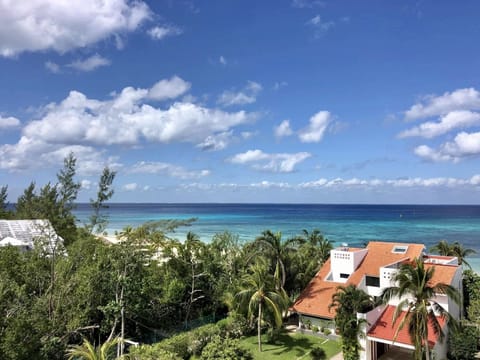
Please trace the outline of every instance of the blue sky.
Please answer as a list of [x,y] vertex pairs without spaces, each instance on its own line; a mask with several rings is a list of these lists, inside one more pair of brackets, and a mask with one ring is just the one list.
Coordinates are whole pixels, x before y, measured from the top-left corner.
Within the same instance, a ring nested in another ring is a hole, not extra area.
[[478,1],[343,1],[291,0],[279,1],[85,0],[79,1],[31,0],[25,3],[0,0],[0,185],[9,184],[9,201],[14,201],[32,179],[39,185],[54,180],[63,158],[72,150],[78,160],[78,180],[82,182],[81,201],[94,197],[98,176],[106,164],[117,171],[114,202],[237,202],[388,203],[477,203],[480,199],[480,66]]

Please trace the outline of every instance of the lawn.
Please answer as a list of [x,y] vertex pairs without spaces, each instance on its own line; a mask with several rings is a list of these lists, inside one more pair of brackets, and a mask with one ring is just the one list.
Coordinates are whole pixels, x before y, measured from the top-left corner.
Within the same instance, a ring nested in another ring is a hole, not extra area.
[[275,342],[268,343],[265,334],[262,338],[262,352],[258,352],[258,347],[257,336],[252,336],[241,339],[240,341],[244,348],[246,348],[252,352],[255,360],[268,360],[272,359],[277,360],[293,360],[297,359],[307,360],[311,359],[308,355],[311,348],[315,345],[319,345],[325,350],[328,360],[340,351],[340,345],[338,342],[314,336],[295,333],[294,334],[285,332],[279,335]]

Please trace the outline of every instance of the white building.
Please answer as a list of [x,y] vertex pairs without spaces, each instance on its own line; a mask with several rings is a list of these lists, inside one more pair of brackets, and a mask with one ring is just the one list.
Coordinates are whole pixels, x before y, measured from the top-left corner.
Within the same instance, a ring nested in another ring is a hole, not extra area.
[[7,246],[9,245],[17,247],[25,251],[33,249],[35,241],[42,241],[45,250],[50,253],[61,244],[63,244],[63,239],[57,235],[50,222],[44,219],[38,220],[0,220],[0,246]]
[[[323,266],[303,291],[292,307],[293,311],[299,314],[299,327],[304,327],[305,323],[311,324],[320,327],[329,327],[334,330],[335,309],[329,309],[333,296],[336,292],[338,286],[344,286],[353,285],[372,296],[380,296],[385,288],[395,285],[392,280],[402,264],[418,258],[424,262],[426,268],[435,267],[432,283],[443,283],[451,285],[462,293],[462,267],[458,265],[457,257],[449,257],[426,255],[424,244],[412,244],[381,242],[370,242],[366,248],[350,248],[345,246],[332,250],[330,258]],[[360,359],[368,360],[402,358],[407,353],[411,353],[413,349],[406,325],[401,331],[397,331],[403,315],[393,324],[393,315],[400,299],[393,299],[388,304],[380,306],[365,314],[356,315],[367,319],[367,324],[364,328],[364,336],[360,337],[360,342],[363,350],[360,355]],[[461,307],[443,294],[437,294],[434,299],[455,318],[459,318],[461,314]],[[429,334],[429,344],[435,353],[437,359],[446,358],[446,339],[442,342],[438,340],[431,328]],[[444,332],[447,333],[445,321],[439,318],[439,322],[444,326]]]

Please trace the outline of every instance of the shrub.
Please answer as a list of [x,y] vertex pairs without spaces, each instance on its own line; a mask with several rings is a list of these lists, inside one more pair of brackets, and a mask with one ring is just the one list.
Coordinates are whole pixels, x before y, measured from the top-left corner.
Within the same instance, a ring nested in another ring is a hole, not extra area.
[[201,354],[200,359],[203,360],[252,360],[253,358],[251,354],[248,350],[243,349],[240,345],[238,340],[229,338],[224,339],[217,335],[218,336],[213,337],[211,342],[205,346]]
[[319,328],[316,326],[312,326],[312,331],[315,333],[319,332]]
[[448,358],[452,360],[464,360],[476,358],[475,357],[477,350],[479,331],[474,327],[470,327],[464,326],[459,329],[451,332],[448,341]]
[[155,360],[159,359],[166,360],[181,360],[181,358],[175,354],[157,346],[158,344],[153,346],[149,345],[143,345],[136,347],[130,347],[129,352],[128,359],[137,360]]
[[323,348],[322,348],[318,346],[314,346],[310,352],[310,356],[312,360],[325,360],[326,358],[326,354]]
[[327,334],[327,336],[331,334],[331,330],[329,328],[325,328],[323,332],[326,336]]

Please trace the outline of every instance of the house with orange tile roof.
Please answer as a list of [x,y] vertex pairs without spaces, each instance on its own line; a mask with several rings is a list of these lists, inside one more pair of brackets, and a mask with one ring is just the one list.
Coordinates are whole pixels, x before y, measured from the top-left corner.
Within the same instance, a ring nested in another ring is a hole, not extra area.
[[[325,263],[296,300],[292,307],[293,311],[299,315],[299,329],[303,329],[307,325],[314,325],[320,328],[329,328],[334,331],[335,309],[329,307],[333,296],[339,286],[353,285],[375,298],[380,296],[385,288],[394,286],[393,279],[402,264],[418,258],[422,259],[427,267],[435,267],[433,283],[447,283],[462,292],[462,267],[458,265],[458,259],[454,257],[427,255],[425,245],[417,244],[382,242],[370,242],[366,248],[353,248],[346,246],[339,247],[331,251],[330,258]],[[365,314],[357,314],[357,316],[365,319],[367,324],[364,329],[364,336],[360,337],[360,342],[362,346],[361,359],[375,360],[380,359],[388,359],[387,354],[396,354],[401,357],[411,352],[413,347],[406,328],[397,331],[402,316],[393,324],[393,313],[401,299],[393,299],[388,304],[380,306]],[[436,293],[435,300],[456,319],[461,317],[461,307],[445,295]],[[446,339],[442,343],[435,337],[433,330],[429,332],[429,345],[440,359],[446,358]],[[446,326],[444,320],[440,319],[441,326]]]

